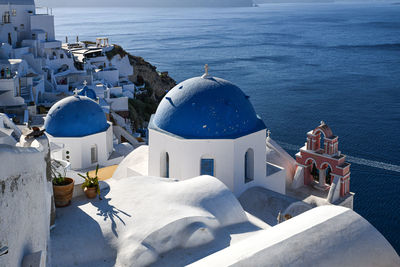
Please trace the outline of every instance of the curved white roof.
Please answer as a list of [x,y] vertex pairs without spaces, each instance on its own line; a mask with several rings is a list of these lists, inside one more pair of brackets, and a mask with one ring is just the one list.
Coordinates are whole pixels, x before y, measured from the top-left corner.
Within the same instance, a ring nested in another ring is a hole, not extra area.
[[[349,209],[335,206],[324,206],[313,209],[271,228],[264,228],[253,223],[231,191],[217,179],[208,175],[177,182],[172,179],[148,177],[134,177],[118,180],[112,179],[108,180],[110,188],[102,192],[103,200],[74,199],[71,206],[57,211],[58,218],[56,228],[52,230],[50,251],[52,266],[147,266],[151,264],[158,266],[183,266],[191,263],[195,266],[400,266],[400,259],[392,247],[376,229],[358,214]],[[69,251],[60,254],[59,251]]]
[[15,5],[35,5],[35,1],[33,0],[0,0],[0,5],[4,5],[8,4]]
[[[229,245],[230,239],[229,234],[220,235],[216,234],[226,227],[248,222],[246,214],[233,194],[224,184],[214,177],[202,176],[184,181],[178,182],[171,179],[147,177],[135,177],[118,180],[109,179],[110,188],[108,193],[103,189],[103,200],[94,200],[90,202],[85,198],[80,200],[74,199],[71,206],[65,209],[56,210],[61,219],[57,221],[57,227],[52,231],[51,252],[52,257],[51,261],[54,266],[146,266],[159,260],[161,255],[181,248],[191,249],[215,241],[222,245]],[[253,232],[258,229],[247,224],[247,231]],[[171,267],[180,265],[170,262]],[[70,251],[60,255],[59,251]]]
[[276,226],[272,227],[227,248],[194,263],[189,266],[313,266],[400,266],[400,259],[396,252],[386,239],[367,221],[355,212],[347,208],[330,205],[315,208]]

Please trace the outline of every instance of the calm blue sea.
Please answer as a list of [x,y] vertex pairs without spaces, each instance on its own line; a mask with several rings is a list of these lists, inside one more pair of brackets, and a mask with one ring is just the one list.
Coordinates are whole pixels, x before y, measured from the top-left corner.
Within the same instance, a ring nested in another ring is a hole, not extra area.
[[248,94],[257,111],[272,132],[272,137],[293,155],[306,139],[306,132],[317,126],[323,119],[339,137],[340,150],[352,158],[351,190],[356,193],[354,209],[368,220],[400,251],[400,4],[387,3],[355,4],[332,3],[328,4],[274,4],[253,8],[211,9],[171,9],[117,8],[99,9],[87,8],[55,9],[57,38],[63,41],[67,34],[70,39],[79,34],[81,40],[92,40],[99,36],[107,36],[135,55],[141,56],[158,67],[159,71],[169,71],[170,75],[178,81],[203,74],[203,65],[209,63],[211,74],[233,81]]

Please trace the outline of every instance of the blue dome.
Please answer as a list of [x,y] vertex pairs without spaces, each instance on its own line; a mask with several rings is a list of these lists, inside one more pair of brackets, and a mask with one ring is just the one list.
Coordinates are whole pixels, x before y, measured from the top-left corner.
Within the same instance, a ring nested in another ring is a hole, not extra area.
[[95,91],[92,89],[88,88],[88,86],[84,86],[83,89],[81,89],[78,93],[78,95],[82,96],[86,96],[94,100],[97,100],[97,96]]
[[82,137],[106,131],[110,125],[107,122],[105,114],[100,106],[95,102],[89,98],[84,96],[70,96],[54,104],[47,114],[44,126],[47,133],[55,137]]
[[151,128],[162,130],[184,138],[193,139],[232,139],[247,135],[266,128],[264,123],[257,115],[247,96],[235,85],[225,80],[212,77],[197,77],[185,81],[174,87],[164,98],[161,102],[154,116],[150,125]]

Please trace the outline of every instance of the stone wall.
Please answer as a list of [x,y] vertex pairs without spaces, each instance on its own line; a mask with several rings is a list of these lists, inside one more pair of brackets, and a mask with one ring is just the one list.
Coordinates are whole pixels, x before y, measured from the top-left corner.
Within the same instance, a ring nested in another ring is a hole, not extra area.
[[5,145],[0,145],[0,237],[0,249],[8,246],[8,253],[0,256],[0,266],[20,266],[24,257],[30,254],[41,251],[45,256],[47,248],[49,237],[51,202],[52,189],[49,174],[48,163],[50,159],[48,141],[46,137],[41,137],[36,140],[23,144],[24,147],[16,147]]

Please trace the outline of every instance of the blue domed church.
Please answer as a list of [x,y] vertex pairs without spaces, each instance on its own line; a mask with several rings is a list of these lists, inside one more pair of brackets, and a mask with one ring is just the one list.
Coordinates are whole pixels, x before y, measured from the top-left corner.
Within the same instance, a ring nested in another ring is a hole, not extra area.
[[50,142],[60,148],[52,152],[52,158],[67,161],[71,163],[71,168],[76,170],[83,169],[98,165],[107,165],[109,158],[113,151],[113,135],[112,124],[107,121],[105,114],[101,107],[94,101],[90,98],[86,96],[75,95],[66,98],[53,105],[46,117],[44,126]]
[[158,176],[183,180],[203,175],[214,176],[220,180],[238,196],[247,189],[254,186],[261,186],[285,194],[285,177],[275,177],[267,176],[266,151],[266,125],[256,113],[248,97],[240,88],[228,81],[211,76],[206,73],[201,77],[197,77],[186,80],[170,90],[161,102],[156,112],[152,117],[149,126],[149,144],[148,175],[153,176]]

